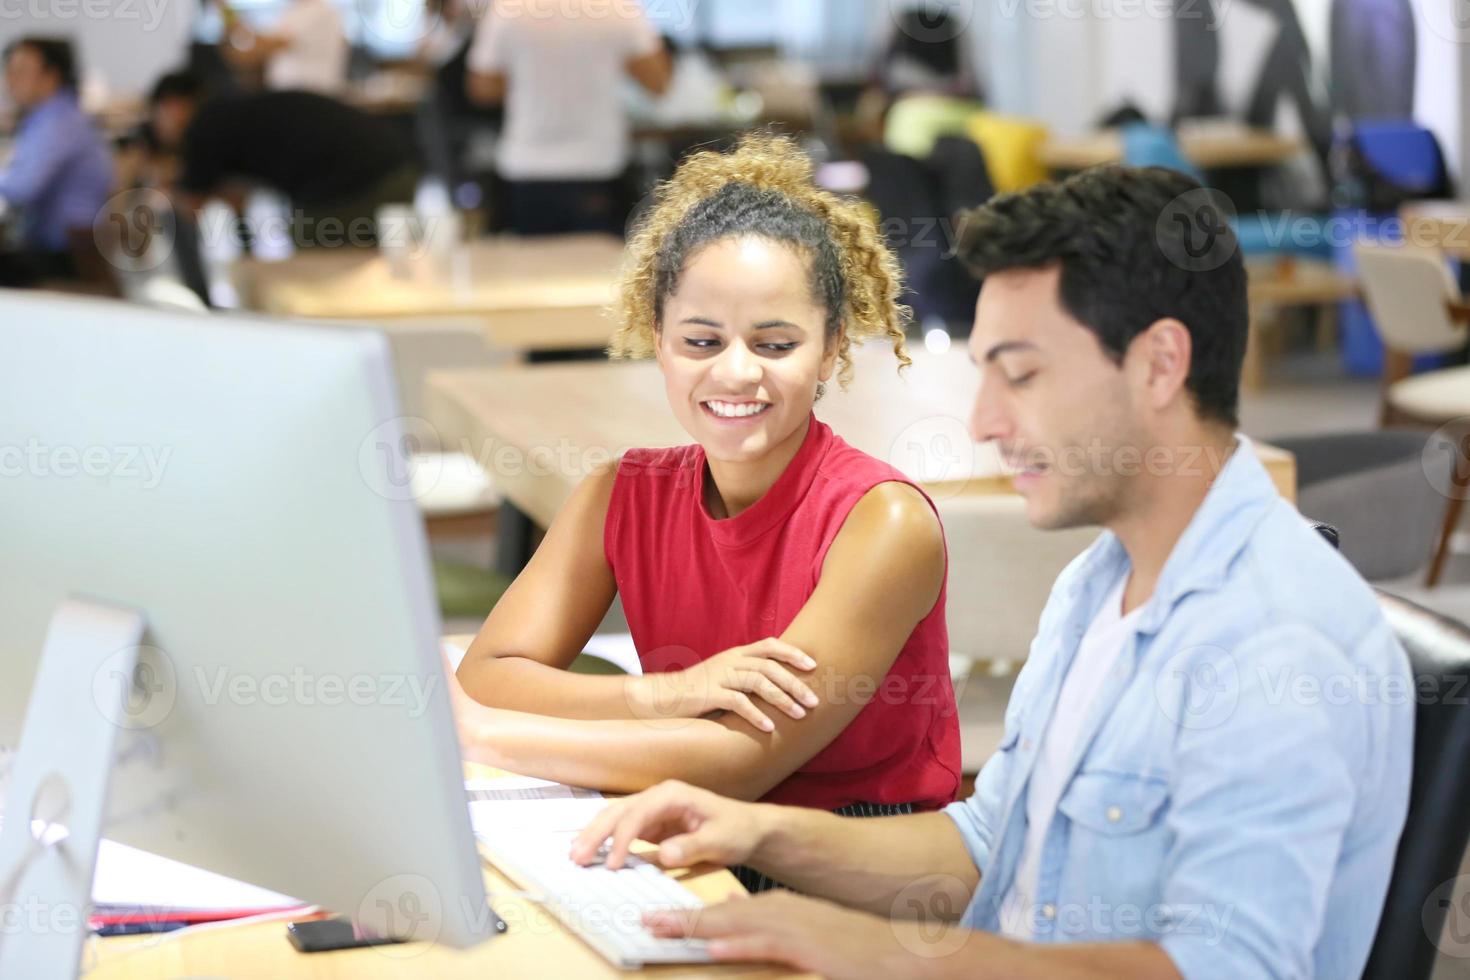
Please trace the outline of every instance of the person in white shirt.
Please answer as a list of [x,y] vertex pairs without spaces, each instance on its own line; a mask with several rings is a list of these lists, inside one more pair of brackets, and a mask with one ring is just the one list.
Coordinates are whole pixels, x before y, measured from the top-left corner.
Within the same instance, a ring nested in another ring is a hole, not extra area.
[[269,31],[257,32],[249,28],[220,0],[216,0],[225,18],[228,30],[226,42],[221,46],[226,58],[237,67],[252,68],[263,67],[266,88],[274,90],[304,90],[326,95],[338,95],[345,85],[350,51],[342,16],[331,0],[292,0]]
[[622,79],[629,75],[650,93],[661,94],[669,84],[672,69],[667,54],[636,0],[497,0],[479,27],[468,57],[470,98],[482,106],[506,102],[506,119],[496,168],[506,184],[506,225],[522,235],[578,231],[621,231],[624,217],[619,186],[630,161],[630,127],[622,95]]

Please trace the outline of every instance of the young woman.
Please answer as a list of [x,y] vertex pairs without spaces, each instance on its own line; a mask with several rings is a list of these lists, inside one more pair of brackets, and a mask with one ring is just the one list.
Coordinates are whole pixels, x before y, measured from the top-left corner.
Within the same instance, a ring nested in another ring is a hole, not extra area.
[[[674,777],[733,796],[862,814],[934,809],[952,800],[959,782],[959,736],[948,669],[944,605],[946,558],[941,526],[929,500],[896,470],[850,447],[812,414],[826,381],[849,374],[852,343],[885,338],[904,364],[897,266],[863,207],[814,188],[809,160],[787,139],[748,136],[732,154],[703,153],[688,160],[665,186],[630,244],[630,267],[622,287],[614,355],[657,357],[671,409],[696,444],[673,449],[635,450],[585,480],[557,517],[534,557],[490,615],[457,671],[465,692],[457,708],[470,757],[522,773],[623,793]],[[566,672],[606,612],[619,593],[646,675],[627,679]]]

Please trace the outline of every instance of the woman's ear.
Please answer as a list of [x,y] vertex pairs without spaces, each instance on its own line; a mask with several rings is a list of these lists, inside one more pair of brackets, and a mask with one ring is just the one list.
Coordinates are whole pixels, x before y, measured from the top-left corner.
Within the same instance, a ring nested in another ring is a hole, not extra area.
[[826,340],[819,373],[819,380],[824,382],[830,380],[835,371],[845,334],[845,324],[838,329],[835,335]]

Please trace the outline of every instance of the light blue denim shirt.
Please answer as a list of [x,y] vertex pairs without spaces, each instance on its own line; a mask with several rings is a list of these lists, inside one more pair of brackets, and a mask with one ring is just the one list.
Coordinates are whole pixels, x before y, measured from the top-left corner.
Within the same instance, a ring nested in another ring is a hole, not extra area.
[[[1178,543],[1114,668],[1098,691],[1078,737],[1058,809],[1042,843],[1032,927],[1038,942],[1158,941],[1185,978],[1313,977],[1340,980],[1362,973],[1376,930],[1406,812],[1411,771],[1415,693],[1406,657],[1363,580],[1277,492],[1247,440],[1242,439]],[[1117,537],[1107,532],[1057,579],[1007,709],[1002,742],[979,776],[974,796],[947,808],[983,877],[963,919],[969,927],[999,932],[1002,900],[1013,883],[1025,833],[1027,783],[1064,676],[1110,585],[1130,567]]]

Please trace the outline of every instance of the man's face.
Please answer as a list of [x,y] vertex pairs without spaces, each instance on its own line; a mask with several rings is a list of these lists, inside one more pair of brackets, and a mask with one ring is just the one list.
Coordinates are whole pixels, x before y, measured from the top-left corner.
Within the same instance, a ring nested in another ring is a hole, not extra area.
[[27,45],[20,45],[11,52],[5,63],[5,82],[10,99],[18,109],[25,111],[43,103],[55,93],[60,84],[55,72],[47,68],[38,51]]
[[1006,271],[987,276],[980,296],[969,350],[982,375],[971,420],[971,432],[978,441],[996,440],[1006,458],[1018,468],[1015,487],[1025,498],[1032,525],[1048,529],[1105,524],[1123,509],[1130,482],[1117,474],[1120,447],[1146,452],[1145,422],[1136,408],[1124,370],[1105,353],[1094,333],[1077,321],[1061,306],[1058,291],[1060,268]]

